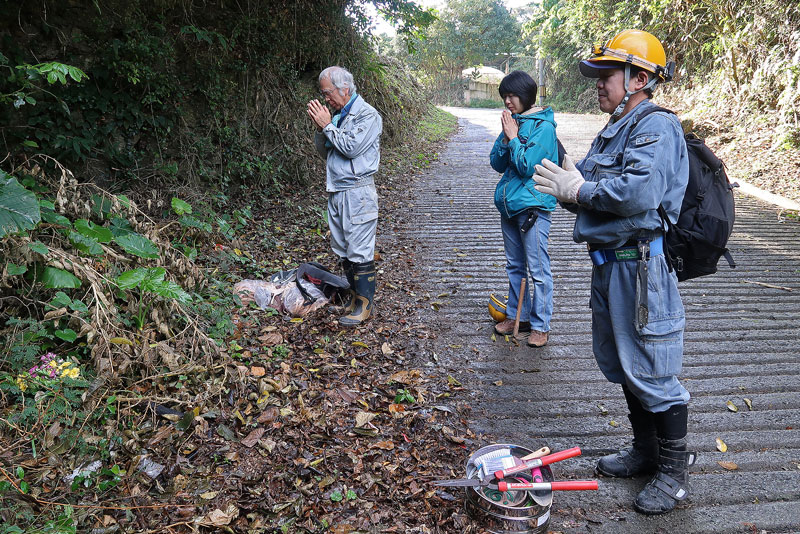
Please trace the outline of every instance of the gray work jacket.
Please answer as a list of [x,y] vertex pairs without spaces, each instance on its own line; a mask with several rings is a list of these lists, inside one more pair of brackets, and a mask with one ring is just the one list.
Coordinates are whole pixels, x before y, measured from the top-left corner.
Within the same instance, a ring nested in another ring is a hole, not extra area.
[[[328,192],[336,192],[373,184],[373,176],[378,169],[380,158],[380,136],[382,132],[382,119],[378,112],[358,95],[347,115],[338,127],[330,123],[322,131],[315,134],[315,146],[320,156],[326,160],[326,188]],[[326,140],[331,146],[326,148]]]
[[635,118],[653,104],[645,99],[617,122],[607,124],[595,139],[586,157],[576,165],[586,181],[579,189],[577,203],[563,206],[578,213],[573,235],[575,242],[584,242],[603,248],[615,248],[644,231],[664,230],[657,209],[663,205],[671,221],[677,220],[689,175],[687,149],[679,120],[673,114],[659,113],[650,114],[639,123]]

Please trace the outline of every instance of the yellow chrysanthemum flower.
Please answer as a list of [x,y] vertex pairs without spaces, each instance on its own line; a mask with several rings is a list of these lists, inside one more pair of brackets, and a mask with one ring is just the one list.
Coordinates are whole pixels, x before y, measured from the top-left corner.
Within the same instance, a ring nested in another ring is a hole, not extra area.
[[70,368],[63,369],[61,372],[61,377],[64,378],[64,377],[75,378],[79,376],[79,369],[76,367],[68,367]]

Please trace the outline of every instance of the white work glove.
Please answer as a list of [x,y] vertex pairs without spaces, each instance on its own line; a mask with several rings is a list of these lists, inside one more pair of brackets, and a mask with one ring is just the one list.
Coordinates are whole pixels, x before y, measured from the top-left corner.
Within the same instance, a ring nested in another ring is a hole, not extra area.
[[580,172],[576,168],[570,157],[566,154],[563,164],[563,168],[546,159],[543,160],[541,165],[536,165],[533,180],[536,182],[535,189],[540,192],[552,195],[562,202],[571,203],[576,203],[579,189],[585,181]]

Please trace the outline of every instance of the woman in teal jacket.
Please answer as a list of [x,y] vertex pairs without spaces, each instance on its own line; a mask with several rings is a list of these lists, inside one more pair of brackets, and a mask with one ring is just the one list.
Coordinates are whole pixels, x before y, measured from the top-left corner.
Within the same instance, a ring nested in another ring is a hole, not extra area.
[[[552,300],[553,286],[548,245],[551,216],[557,202],[555,197],[536,191],[532,177],[536,167],[544,158],[558,162],[556,126],[552,109],[536,107],[537,84],[529,75],[522,71],[514,71],[502,79],[499,90],[507,109],[502,114],[501,121],[503,131],[495,142],[490,155],[490,162],[493,169],[503,174],[496,187],[494,201],[501,215],[501,225],[507,262],[506,269],[509,280],[508,300],[506,309],[507,319],[497,324],[494,330],[500,335],[512,334],[518,305],[522,305],[519,340],[527,338],[527,345],[535,347],[544,346],[548,341],[553,305]],[[520,299],[519,291],[522,278],[529,274],[532,282],[527,285]]]

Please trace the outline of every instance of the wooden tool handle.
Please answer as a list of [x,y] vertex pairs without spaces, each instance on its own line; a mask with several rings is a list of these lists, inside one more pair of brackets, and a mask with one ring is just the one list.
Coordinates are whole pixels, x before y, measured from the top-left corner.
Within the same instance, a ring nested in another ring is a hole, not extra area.
[[517,301],[517,307],[515,320],[513,332],[515,339],[518,334],[522,305],[521,299],[523,298],[527,277],[523,276],[520,283],[520,288]]
[[524,462],[550,454],[550,449],[546,446],[545,446],[519,459]]

